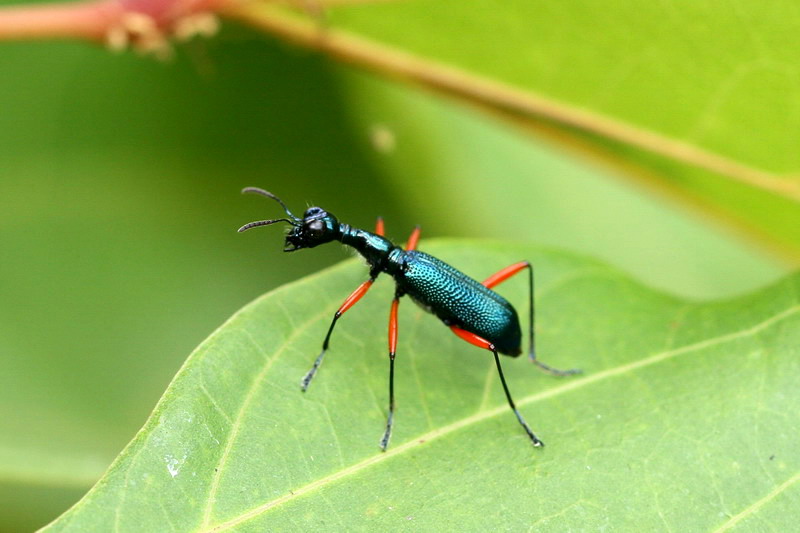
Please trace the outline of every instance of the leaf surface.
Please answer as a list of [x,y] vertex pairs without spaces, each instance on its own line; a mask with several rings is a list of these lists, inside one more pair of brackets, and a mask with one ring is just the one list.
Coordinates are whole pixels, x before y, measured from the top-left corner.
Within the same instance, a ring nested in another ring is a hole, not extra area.
[[[326,361],[309,390],[301,394],[298,381],[315,357],[334,310],[367,273],[352,260],[266,294],[234,315],[191,355],[140,432],[86,497],[48,528],[52,531],[177,531],[526,529],[545,530],[749,530],[767,520],[773,529],[790,528],[799,502],[800,456],[796,443],[799,424],[796,379],[800,366],[800,283],[796,276],[745,298],[713,304],[688,303],[650,291],[604,265],[559,252],[502,244],[439,241],[422,247],[479,279],[523,257],[537,265],[537,324],[540,357],[556,367],[582,366],[584,375],[563,380],[538,373],[525,359],[502,359],[510,387],[524,415],[548,446],[534,450],[507,407],[489,355],[457,339],[435,319],[404,299],[401,308],[396,383],[398,408],[390,451],[381,454],[377,446],[385,420],[387,389],[386,324],[393,284],[384,279],[338,323]],[[513,279],[498,289],[524,310],[526,280]]]

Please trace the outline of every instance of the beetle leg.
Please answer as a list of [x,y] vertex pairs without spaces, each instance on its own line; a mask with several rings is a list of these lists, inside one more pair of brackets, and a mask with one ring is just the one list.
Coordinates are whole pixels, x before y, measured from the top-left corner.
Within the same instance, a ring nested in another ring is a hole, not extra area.
[[394,365],[398,335],[398,325],[397,314],[400,296],[396,294],[391,306],[389,325],[389,336],[388,334],[389,346],[390,372],[389,375],[389,406],[386,429],[383,436],[380,441],[381,451],[385,451],[391,436],[395,404],[394,397],[394,388],[393,384],[394,378]]
[[498,352],[493,344],[479,336],[455,326],[450,326],[452,331],[461,338],[474,345],[489,350],[493,353],[501,382],[503,386],[508,403],[514,413],[531,440],[534,446],[543,446],[544,444],[533,432],[524,419],[516,407],[506,383],[500,362]]
[[417,225],[412,232],[407,242],[405,247],[406,251],[416,250],[418,241],[420,236],[421,229],[419,225]]
[[344,313],[363,297],[375,281],[375,277],[372,277],[364,282],[354,291],[350,294],[335,313],[323,343],[321,352],[316,359],[312,367],[303,378],[301,381],[301,387],[304,392],[307,388],[317,371],[329,346],[330,338],[335,325],[340,316]]
[[534,281],[533,268],[530,262],[526,261],[522,261],[511,265],[501,270],[484,280],[482,284],[488,288],[491,288],[505,281],[527,267],[529,274],[529,337],[530,341],[529,348],[529,359],[541,369],[553,375],[560,376],[565,376],[580,373],[581,369],[576,369],[562,370],[554,368],[540,361],[536,358],[534,323],[535,319],[534,296]]

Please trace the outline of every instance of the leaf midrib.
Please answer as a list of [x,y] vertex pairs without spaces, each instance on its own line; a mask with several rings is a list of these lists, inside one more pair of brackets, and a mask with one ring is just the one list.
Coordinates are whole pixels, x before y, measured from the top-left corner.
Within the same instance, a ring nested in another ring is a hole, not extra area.
[[[409,440],[405,443],[356,463],[344,469],[307,484],[286,495],[267,502],[209,529],[199,529],[199,533],[223,531],[245,522],[281,505],[383,461],[463,428],[483,421],[507,412],[508,407],[504,405],[477,413]],[[800,311],[800,305],[795,305],[751,327],[669,350],[663,351],[642,359],[596,373],[581,379],[570,381],[559,387],[555,387],[523,398],[516,403],[520,407],[531,404],[563,394],[589,385],[668,360],[675,357],[758,333],[774,324],[787,318]],[[768,501],[800,479],[800,472],[733,518],[738,521]],[[719,531],[725,531],[725,524]],[[729,521],[730,526],[735,524]]]

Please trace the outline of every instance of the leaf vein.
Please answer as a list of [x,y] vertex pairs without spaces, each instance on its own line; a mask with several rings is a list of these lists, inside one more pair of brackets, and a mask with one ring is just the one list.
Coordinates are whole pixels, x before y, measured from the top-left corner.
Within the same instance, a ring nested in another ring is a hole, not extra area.
[[752,504],[720,526],[714,533],[722,533],[729,530],[747,517],[755,515],[756,512],[780,494],[789,488],[800,480],[800,471],[793,476],[771,491],[762,498]]

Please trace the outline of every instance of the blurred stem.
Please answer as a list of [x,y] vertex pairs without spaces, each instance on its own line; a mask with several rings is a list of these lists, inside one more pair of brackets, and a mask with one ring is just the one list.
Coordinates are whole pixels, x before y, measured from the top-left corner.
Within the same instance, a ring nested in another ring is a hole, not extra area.
[[42,39],[57,38],[73,38],[98,41],[103,39],[109,28],[122,14],[122,6],[117,2],[106,0],[91,0],[93,1],[64,4],[49,4],[0,7],[0,40]]
[[217,25],[211,13],[221,7],[227,0],[91,0],[84,2],[46,4],[29,6],[13,6],[0,8],[0,40],[67,38],[106,42],[112,49],[122,49],[130,45],[143,52],[150,52],[162,57],[170,53],[168,38],[187,39],[199,34],[208,36],[215,32]]
[[302,45],[323,50],[339,59],[371,68],[383,74],[409,79],[441,91],[530,120],[543,120],[580,131],[711,172],[723,178],[765,191],[794,202],[800,202],[800,185],[792,176],[780,175],[707,150],[697,145],[572,105],[444,64],[342,31],[325,27],[306,17],[302,17],[264,2],[232,2],[226,8],[224,14]]

